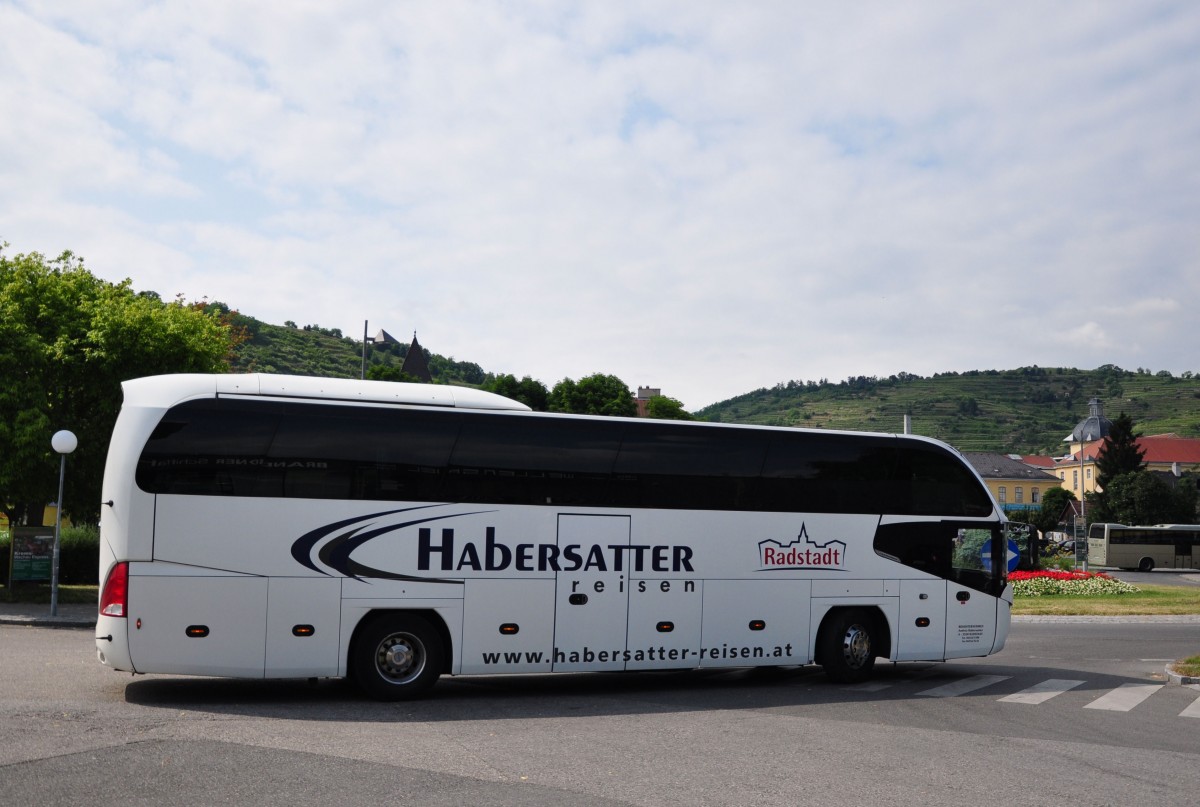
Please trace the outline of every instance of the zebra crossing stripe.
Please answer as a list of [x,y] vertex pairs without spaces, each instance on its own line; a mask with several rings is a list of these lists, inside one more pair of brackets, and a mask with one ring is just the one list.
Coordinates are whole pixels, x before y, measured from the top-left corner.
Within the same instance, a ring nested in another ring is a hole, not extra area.
[[1200,718],[1200,697],[1179,714],[1180,717]]
[[1043,703],[1051,698],[1084,684],[1084,680],[1060,679],[1048,679],[1038,684],[1019,692],[1000,698],[1000,701],[1035,705]]
[[919,696],[934,697],[954,697],[1007,680],[1012,676],[990,675],[977,675],[966,678],[938,687],[917,693]]
[[1083,708],[1122,712],[1129,711],[1164,687],[1160,684],[1138,684],[1126,683],[1107,693]]

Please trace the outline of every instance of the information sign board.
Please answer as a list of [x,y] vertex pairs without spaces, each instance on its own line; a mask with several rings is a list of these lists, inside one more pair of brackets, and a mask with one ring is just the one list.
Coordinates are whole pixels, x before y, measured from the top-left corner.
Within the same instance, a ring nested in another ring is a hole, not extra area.
[[50,581],[54,540],[53,527],[18,527],[12,529],[10,564],[10,582]]

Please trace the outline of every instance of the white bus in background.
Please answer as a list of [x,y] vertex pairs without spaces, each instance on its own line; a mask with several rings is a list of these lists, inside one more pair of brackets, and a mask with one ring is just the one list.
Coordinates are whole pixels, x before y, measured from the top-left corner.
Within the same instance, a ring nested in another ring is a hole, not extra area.
[[349,677],[374,699],[404,699],[425,692],[439,676],[821,664],[835,681],[863,680],[877,658],[923,661],[989,655],[1005,645],[1012,597],[1005,578],[1004,519],[978,476],[957,452],[933,440],[904,436],[534,413],[509,399],[466,388],[251,374],[158,376],[126,382],[102,485],[99,661],[123,671],[259,678]]
[[1200,569],[1200,525],[1129,526],[1110,523],[1094,523],[1089,526],[1087,545],[1087,560],[1092,567],[1104,566],[1143,571],[1150,571],[1156,568],[1175,569]]

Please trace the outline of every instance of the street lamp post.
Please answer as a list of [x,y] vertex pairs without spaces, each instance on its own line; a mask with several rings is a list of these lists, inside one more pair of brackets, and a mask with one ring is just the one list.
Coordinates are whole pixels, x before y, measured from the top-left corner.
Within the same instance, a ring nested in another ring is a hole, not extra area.
[[61,430],[54,434],[51,441],[53,449],[61,455],[60,470],[52,562],[51,597],[51,616],[58,616],[58,585],[60,554],[60,542],[65,472],[66,456],[71,453],[77,448],[78,442],[76,435],[66,430]]
[[368,343],[373,343],[376,339],[368,337],[368,320],[364,320],[363,342],[362,351],[362,364],[361,379],[365,379],[365,374],[367,370]]
[[[1076,531],[1076,566],[1081,567],[1083,571],[1087,572],[1086,540],[1087,536],[1086,507],[1086,485],[1084,469],[1084,455],[1086,447],[1084,440],[1085,435],[1081,434],[1080,457],[1080,520],[1082,524],[1082,529]],[[1081,544],[1084,548],[1081,554]]]

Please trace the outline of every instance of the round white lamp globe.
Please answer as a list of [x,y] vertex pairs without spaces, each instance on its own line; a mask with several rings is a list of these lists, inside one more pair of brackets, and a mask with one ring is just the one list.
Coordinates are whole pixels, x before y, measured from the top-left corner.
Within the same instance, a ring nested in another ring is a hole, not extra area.
[[62,430],[55,433],[52,437],[51,443],[53,448],[57,453],[64,454],[69,454],[76,450],[78,443],[76,435],[70,431],[66,430]]

